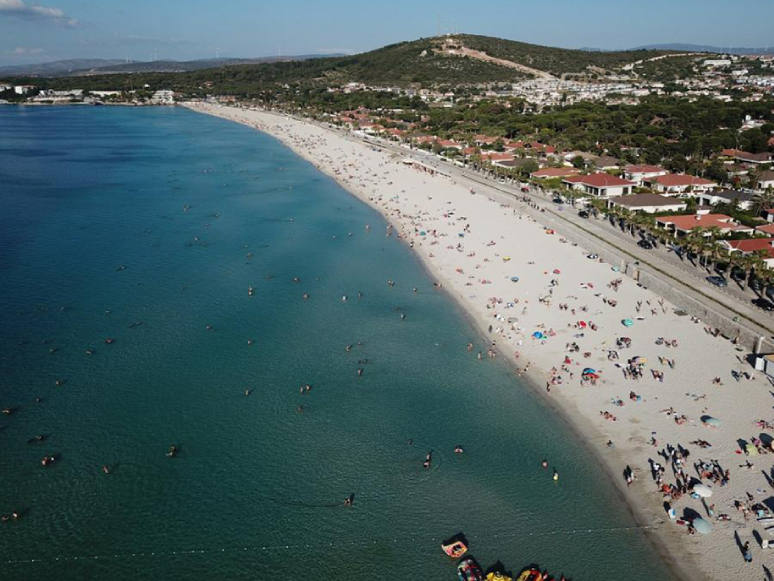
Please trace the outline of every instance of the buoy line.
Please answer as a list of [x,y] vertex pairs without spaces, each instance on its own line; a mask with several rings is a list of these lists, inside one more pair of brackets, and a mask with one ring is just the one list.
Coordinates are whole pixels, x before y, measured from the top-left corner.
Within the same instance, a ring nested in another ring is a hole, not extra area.
[[[301,550],[321,547],[368,546],[383,544],[393,544],[410,542],[441,542],[445,539],[441,537],[418,538],[414,537],[405,537],[401,539],[364,541],[363,540],[291,545],[287,544],[242,546],[238,547],[168,551],[143,551],[98,555],[67,556],[8,560],[4,561],[4,565],[14,565],[71,562],[103,561],[113,559],[123,559],[143,557],[162,557],[194,555],[265,551]],[[657,525],[636,526],[594,529],[587,529],[583,528],[568,530],[560,530],[544,532],[531,532],[517,531],[483,534],[476,534],[466,535],[470,539],[480,539],[523,536],[521,537],[531,537],[619,532],[655,529]]]

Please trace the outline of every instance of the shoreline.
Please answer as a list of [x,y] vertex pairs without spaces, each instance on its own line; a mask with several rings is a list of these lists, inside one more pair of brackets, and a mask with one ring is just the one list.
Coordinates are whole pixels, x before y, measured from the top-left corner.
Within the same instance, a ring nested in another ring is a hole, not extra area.
[[[524,375],[519,373],[519,362],[514,354],[504,349],[502,340],[495,348],[529,389],[535,390],[549,407],[582,442],[582,446],[599,462],[615,488],[617,495],[648,541],[677,579],[694,578],[698,570],[703,569],[708,576],[719,579],[728,575],[703,561],[697,561],[694,557],[706,548],[688,542],[678,527],[669,528],[670,522],[663,511],[659,514],[653,503],[654,492],[643,490],[641,484],[625,489],[619,473],[625,464],[624,457],[639,469],[635,471],[645,475],[631,455],[635,452],[643,452],[641,442],[632,443],[636,435],[625,441],[617,440],[615,449],[606,448],[605,444],[611,434],[595,424],[579,405],[579,401],[564,393],[570,384],[556,386],[549,395],[540,386],[538,377],[547,373],[548,365],[535,362],[534,370]],[[267,127],[269,120],[285,123],[284,131],[290,131],[289,126],[308,127],[337,138],[353,148],[374,149],[373,147],[306,121],[296,120],[276,113],[263,111],[248,111],[256,115],[269,118],[260,126],[238,118],[247,112],[238,108],[184,105],[193,110],[241,123],[272,136],[327,176],[332,178],[349,193],[374,209],[389,223],[400,240],[409,244],[413,254],[431,278],[442,282],[442,289],[484,341],[491,342],[492,337],[501,338],[488,330],[488,313],[478,311],[466,301],[464,295],[445,271],[431,260],[433,254],[422,248],[414,248],[414,243],[420,238],[412,238],[410,244],[405,222],[388,210],[385,202],[380,206],[381,197],[377,200],[362,191],[307,151],[285,133]],[[521,209],[522,204],[510,199],[507,203],[508,210],[514,207]],[[392,162],[384,152],[378,151],[385,165]],[[433,177],[428,179],[449,180],[447,185],[460,187],[450,179]],[[520,340],[519,347],[525,354],[532,348],[527,343],[522,349]],[[529,353],[531,363],[537,355],[537,351]],[[417,174],[416,170],[406,169]]]

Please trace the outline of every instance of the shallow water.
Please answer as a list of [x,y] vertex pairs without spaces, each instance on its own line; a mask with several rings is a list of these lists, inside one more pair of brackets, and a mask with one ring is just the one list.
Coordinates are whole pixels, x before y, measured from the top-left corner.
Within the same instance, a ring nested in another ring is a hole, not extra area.
[[[0,107],[0,404],[15,411],[0,417],[0,512],[25,511],[21,520],[0,525],[0,564],[7,579],[251,579],[283,575],[301,579],[455,579],[454,565],[439,549],[439,538],[464,530],[472,544],[471,552],[485,568],[500,560],[514,572],[533,562],[574,579],[668,580],[670,576],[639,530],[620,530],[634,525],[598,466],[559,420],[499,362],[479,362],[464,346],[477,336],[453,304],[439,292],[408,249],[386,234],[384,219],[273,139],[244,127],[181,109],[162,108]],[[558,484],[539,465],[544,456],[561,472]],[[53,467],[40,467],[43,455],[57,455]],[[421,461],[433,450],[433,468],[424,471]],[[181,449],[175,459],[164,456],[172,443]],[[352,509],[341,504],[350,492],[357,496]],[[47,436],[44,443],[27,444],[36,433]],[[302,396],[298,388],[308,382],[314,389]],[[459,442],[467,453],[452,453]]]

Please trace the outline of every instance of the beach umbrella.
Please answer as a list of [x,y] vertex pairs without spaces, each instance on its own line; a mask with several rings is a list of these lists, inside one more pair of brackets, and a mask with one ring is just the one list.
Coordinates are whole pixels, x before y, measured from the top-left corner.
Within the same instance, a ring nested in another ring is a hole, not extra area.
[[622,324],[627,327],[631,327],[633,324],[633,323],[632,319],[627,318],[622,320]]
[[582,371],[584,375],[588,374],[592,374],[596,373],[595,369],[590,368],[586,368]]
[[557,275],[562,273],[561,272],[559,269],[554,269],[552,273]]
[[538,331],[539,332],[534,332],[532,336],[535,337],[533,338],[541,339],[544,337],[543,333]]
[[637,356],[633,359],[636,364],[643,364],[647,363],[647,359],[643,357],[639,356]]
[[587,324],[585,321],[579,321],[578,324],[579,327],[584,328],[588,325]]
[[758,453],[757,448],[752,444],[747,444],[745,448],[746,452],[748,456],[756,456]]
[[519,282],[519,280],[520,280],[518,276],[513,276],[509,279],[513,282]]
[[701,497],[704,498],[710,498],[713,493],[711,488],[706,485],[702,483],[698,483],[693,486],[693,491]]
[[723,423],[719,420],[711,416],[706,415],[701,417],[701,422],[706,425],[708,425],[712,427],[717,427],[721,425]]
[[423,236],[427,235],[426,234],[426,231],[422,230],[424,231],[420,231],[420,235]]
[[700,517],[693,520],[692,525],[696,531],[702,534],[708,534],[712,531],[712,527],[710,523],[704,520],[704,519]]

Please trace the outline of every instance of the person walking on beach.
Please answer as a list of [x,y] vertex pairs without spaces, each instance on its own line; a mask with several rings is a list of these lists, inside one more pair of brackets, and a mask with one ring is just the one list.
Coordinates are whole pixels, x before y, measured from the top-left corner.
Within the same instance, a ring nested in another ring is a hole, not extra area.
[[744,558],[747,563],[751,563],[752,561],[752,556],[749,545],[750,545],[749,541],[746,541],[743,546],[743,552]]

